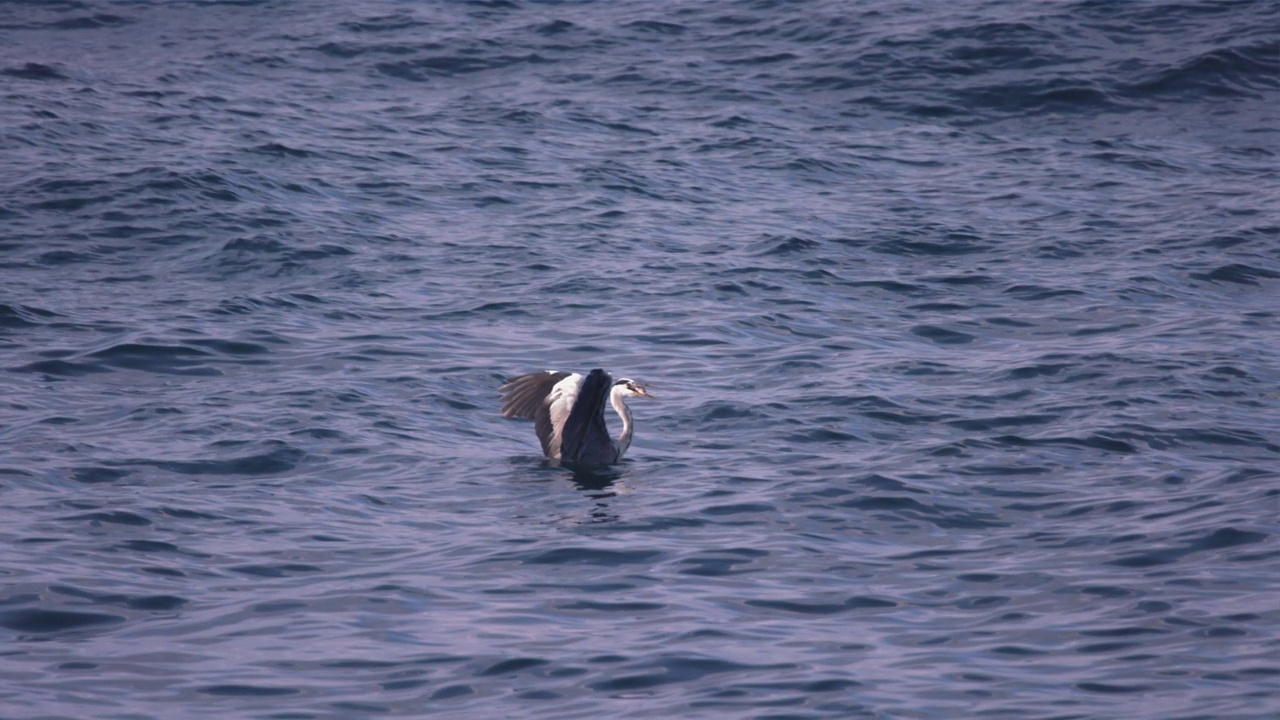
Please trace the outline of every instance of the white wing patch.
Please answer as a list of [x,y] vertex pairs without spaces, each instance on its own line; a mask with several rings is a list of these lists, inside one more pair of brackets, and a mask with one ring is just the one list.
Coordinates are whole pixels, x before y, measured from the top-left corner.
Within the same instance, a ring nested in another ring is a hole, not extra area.
[[581,374],[574,373],[565,378],[555,385],[547,397],[546,402],[549,415],[551,434],[547,449],[547,456],[553,459],[559,460],[561,456],[562,433],[566,422],[575,403],[584,378]]

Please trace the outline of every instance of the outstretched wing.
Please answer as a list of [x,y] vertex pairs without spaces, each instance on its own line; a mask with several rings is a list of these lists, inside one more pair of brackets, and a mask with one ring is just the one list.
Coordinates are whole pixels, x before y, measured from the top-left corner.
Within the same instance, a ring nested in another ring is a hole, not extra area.
[[502,399],[502,415],[508,418],[534,419],[535,429],[545,455],[550,458],[558,459],[560,455],[561,432],[573,406],[583,379],[581,375],[549,370],[543,372],[519,376],[511,379],[499,388]]
[[502,401],[502,415],[507,418],[536,419],[539,410],[544,408],[547,399],[555,385],[571,375],[569,373],[547,370],[547,371],[514,377],[498,388]]

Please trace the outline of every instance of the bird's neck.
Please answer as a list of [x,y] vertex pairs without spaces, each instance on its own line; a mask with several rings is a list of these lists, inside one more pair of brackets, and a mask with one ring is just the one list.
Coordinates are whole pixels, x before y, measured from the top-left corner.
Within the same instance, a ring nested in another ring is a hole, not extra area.
[[622,431],[616,442],[618,449],[617,459],[621,459],[629,447],[632,437],[633,431],[632,416],[631,412],[623,400],[623,386],[615,386],[611,393],[611,404],[622,420]]

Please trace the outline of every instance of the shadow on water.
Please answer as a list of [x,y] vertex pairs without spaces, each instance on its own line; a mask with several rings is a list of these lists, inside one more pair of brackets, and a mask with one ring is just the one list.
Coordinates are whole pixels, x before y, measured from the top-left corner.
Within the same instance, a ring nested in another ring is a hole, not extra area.
[[531,479],[526,473],[532,472],[539,482],[561,483],[567,478],[587,503],[577,507],[567,517],[556,513],[557,523],[570,526],[595,525],[618,522],[621,518],[611,506],[611,500],[630,492],[625,482],[631,471],[624,466],[568,466],[544,459],[539,463],[531,463],[528,458],[512,458],[512,465],[522,467],[521,476]]
[[614,484],[627,475],[625,469],[617,466],[592,466],[578,467],[564,466],[563,469],[571,473],[571,479],[580,490],[590,493],[600,493],[591,495],[591,497],[611,497],[617,494]]
[[585,498],[593,501],[593,506],[574,524],[587,525],[598,525],[618,522],[622,518],[611,505],[611,501],[626,492],[625,477],[629,474],[624,468],[616,466],[568,467],[560,468],[569,472],[571,480]]
[[[541,463],[531,469],[541,478],[548,481],[555,477],[566,477],[572,481],[576,488],[591,498],[597,499],[613,497],[624,491],[620,484],[631,474],[625,465],[591,465],[581,466],[565,465],[543,458]],[[530,460],[525,457],[517,457],[510,460],[513,467],[528,467]]]

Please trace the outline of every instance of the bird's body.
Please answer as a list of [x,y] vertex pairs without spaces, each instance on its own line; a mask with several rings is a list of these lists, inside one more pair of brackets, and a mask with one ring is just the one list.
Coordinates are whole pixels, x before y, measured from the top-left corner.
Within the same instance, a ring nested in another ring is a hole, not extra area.
[[[515,377],[498,388],[502,398],[502,415],[508,418],[532,419],[544,453],[549,459],[564,463],[584,465],[602,465],[617,463],[629,447],[634,429],[630,410],[623,401],[625,397],[651,397],[644,387],[627,378],[615,381],[603,369],[595,369],[585,376],[551,370]],[[604,416],[605,402],[610,402],[622,421],[622,431],[616,439],[609,435]]]

